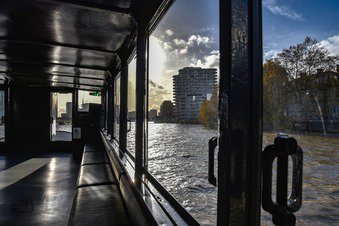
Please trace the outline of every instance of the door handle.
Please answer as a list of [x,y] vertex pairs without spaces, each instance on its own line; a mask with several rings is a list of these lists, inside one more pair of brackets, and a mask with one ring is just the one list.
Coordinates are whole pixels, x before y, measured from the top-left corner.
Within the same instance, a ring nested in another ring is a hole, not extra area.
[[[270,145],[265,148],[263,154],[263,180],[262,205],[264,210],[272,214],[273,223],[277,225],[295,225],[296,221],[296,217],[293,213],[300,209],[302,202],[302,182],[303,154],[302,150],[298,145],[295,139],[286,135],[280,135],[275,140],[273,145]],[[272,202],[272,192],[273,162],[276,157],[277,159],[277,173],[276,196],[276,202]],[[292,189],[290,197],[287,197],[288,189],[288,156],[291,156],[292,160]]]
[[208,179],[209,183],[213,185],[213,186],[217,186],[217,181],[214,172],[214,163],[215,153],[215,149],[218,145],[218,137],[214,137],[209,140],[208,149]]

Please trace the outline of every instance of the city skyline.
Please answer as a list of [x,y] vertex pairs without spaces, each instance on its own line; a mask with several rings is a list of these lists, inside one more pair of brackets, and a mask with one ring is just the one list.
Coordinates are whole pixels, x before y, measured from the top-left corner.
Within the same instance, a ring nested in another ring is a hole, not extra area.
[[[219,68],[219,20],[218,11],[219,1],[215,0],[188,0],[184,1],[176,1],[150,37],[149,102],[149,108],[159,109],[162,100],[173,100],[172,84],[172,76],[181,68],[195,66],[206,68]],[[327,48],[332,55],[339,55],[339,28],[334,21],[339,21],[339,2],[334,0],[323,2],[312,0],[302,0],[298,1],[286,0],[263,0],[263,56],[265,60],[275,56],[279,52],[291,45],[302,42],[306,36],[317,38],[320,43]],[[131,97],[129,107],[134,108],[134,99]],[[131,71],[135,75],[135,69]]]

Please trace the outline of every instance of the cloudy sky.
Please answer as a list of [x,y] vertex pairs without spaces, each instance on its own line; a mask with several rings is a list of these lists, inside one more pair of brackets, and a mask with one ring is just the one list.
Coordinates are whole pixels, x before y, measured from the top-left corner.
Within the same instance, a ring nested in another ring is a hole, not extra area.
[[[176,0],[174,4],[153,33],[150,39],[150,73],[149,108],[159,109],[160,104],[164,100],[172,100],[172,76],[178,73],[178,69],[188,66],[196,66],[206,68],[213,67],[218,69],[219,51],[219,19],[218,4],[219,0]],[[328,0],[324,1],[314,0],[263,0],[263,26],[264,56],[266,60],[284,48],[294,44],[302,42],[307,35],[316,38],[334,54],[339,55],[339,0]],[[134,83],[135,79],[135,61],[130,64],[130,74],[129,109],[133,111],[135,102],[133,96]]]

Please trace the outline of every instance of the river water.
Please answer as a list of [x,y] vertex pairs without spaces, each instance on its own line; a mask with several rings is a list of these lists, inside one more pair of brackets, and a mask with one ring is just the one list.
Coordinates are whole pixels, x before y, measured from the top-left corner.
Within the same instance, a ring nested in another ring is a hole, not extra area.
[[[217,131],[204,128],[203,126],[197,125],[171,124],[149,123],[148,131],[149,161],[149,170],[178,201],[203,225],[214,225],[216,218],[216,204],[217,192],[216,188],[210,185],[207,180],[207,143],[210,138],[217,135]],[[339,190],[338,184],[339,178],[339,141],[338,137],[325,137],[314,135],[292,135],[298,140],[299,144],[304,149],[304,168],[303,205],[297,214],[298,225],[318,225],[339,224],[339,204],[338,200]],[[272,143],[276,134],[264,133],[263,146]],[[271,225],[271,220],[270,215],[262,211],[262,225]],[[133,151],[134,139],[133,132],[128,133],[128,142],[129,150]],[[132,125],[132,132],[134,129]]]

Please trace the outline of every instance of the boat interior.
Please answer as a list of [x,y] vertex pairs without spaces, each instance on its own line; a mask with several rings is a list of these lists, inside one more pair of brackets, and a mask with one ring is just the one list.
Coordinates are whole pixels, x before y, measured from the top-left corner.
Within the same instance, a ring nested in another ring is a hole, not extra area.
[[[0,225],[199,225],[198,221],[170,194],[147,169],[147,146],[145,142],[147,135],[147,105],[149,46],[149,36],[172,5],[174,0],[0,0],[0,91],[3,92],[5,115],[1,118],[5,135],[0,143]],[[210,141],[210,152],[213,163],[215,146],[219,145],[218,162],[218,175],[214,175],[214,162],[206,172],[206,179],[218,187],[218,210],[217,225],[260,225],[261,185],[261,73],[261,0],[243,1],[220,1],[220,129],[220,137]],[[135,150],[128,150],[126,142],[130,124],[127,117],[127,103],[128,63],[136,59],[136,87]],[[81,92],[98,97],[100,103],[79,107],[81,103]],[[293,213],[276,208],[277,219],[295,220]],[[120,108],[113,105],[118,84],[120,92]],[[243,34],[244,39],[234,39],[234,30]],[[245,17],[237,25],[230,21]],[[66,110],[60,114],[61,103]],[[233,102],[235,96],[242,97]],[[238,178],[232,177],[235,171]],[[121,80],[116,83],[117,76]]]

